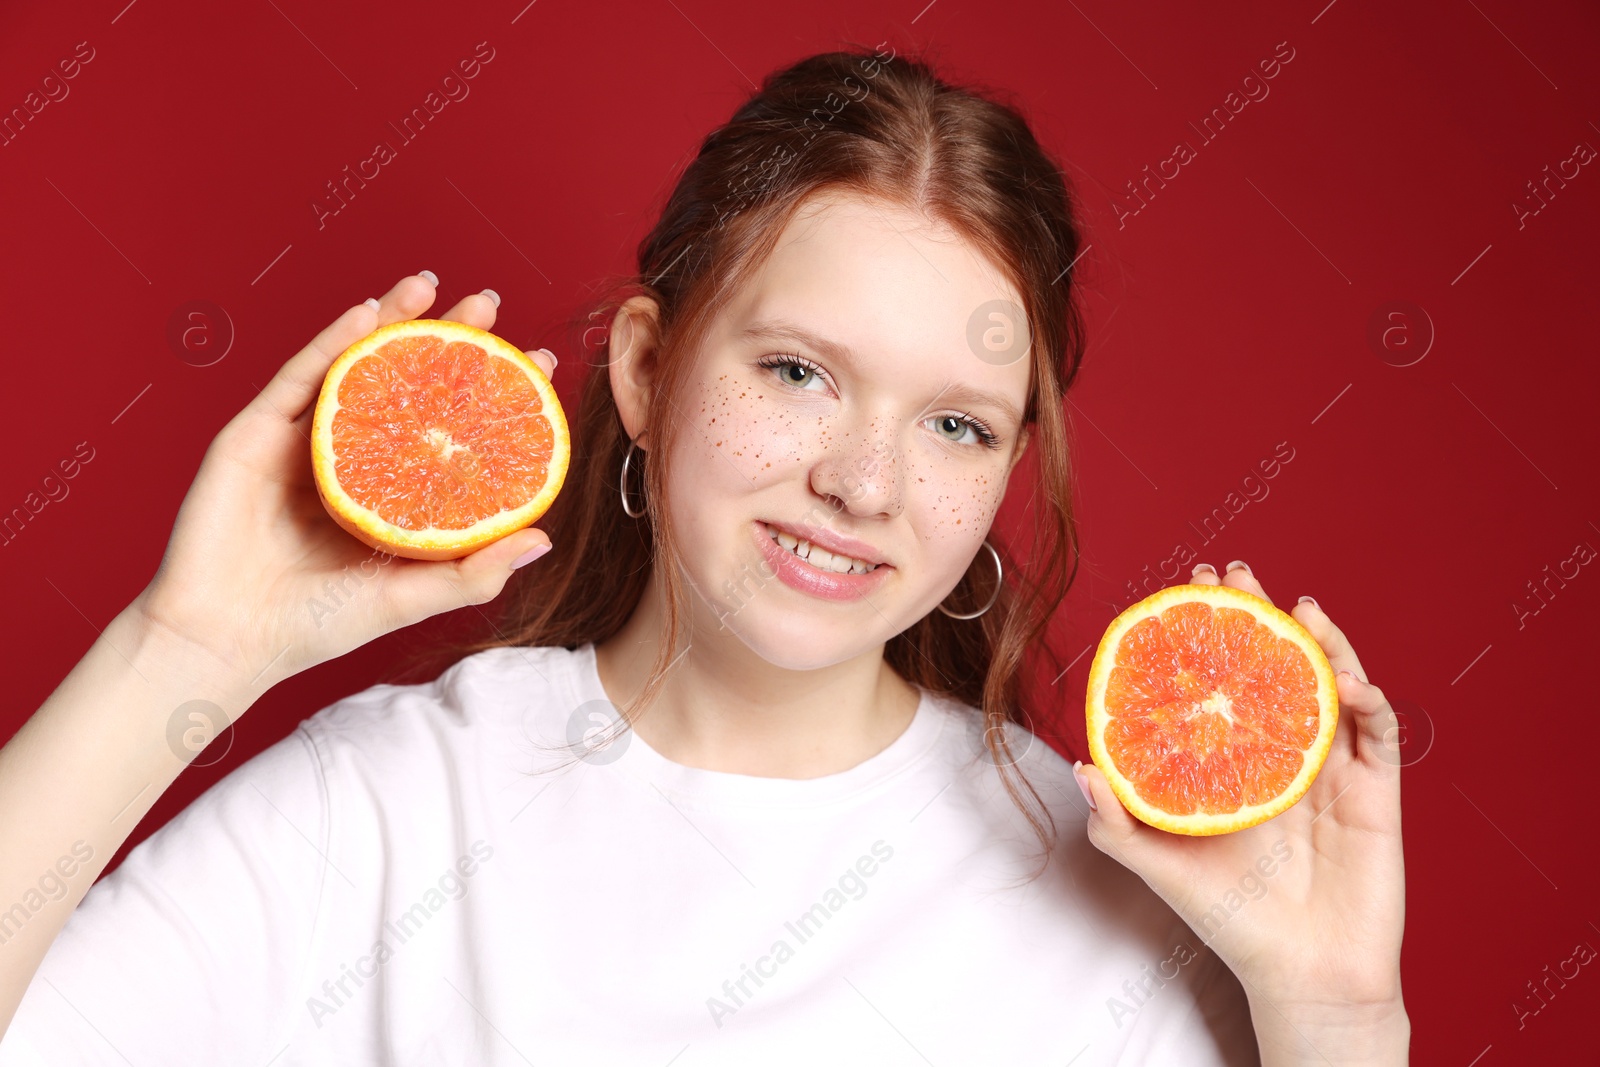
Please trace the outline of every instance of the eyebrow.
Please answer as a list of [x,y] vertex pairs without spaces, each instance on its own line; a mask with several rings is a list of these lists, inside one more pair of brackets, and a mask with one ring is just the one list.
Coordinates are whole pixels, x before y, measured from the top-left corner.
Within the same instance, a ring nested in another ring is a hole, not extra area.
[[[861,362],[853,351],[843,344],[821,336],[797,324],[779,319],[762,319],[751,323],[739,335],[742,340],[752,340],[766,338],[792,341],[810,348],[830,359],[859,369]],[[974,404],[988,404],[1000,410],[1019,426],[1022,421],[1021,414],[1008,398],[961,383],[949,383],[940,391],[939,398]]]

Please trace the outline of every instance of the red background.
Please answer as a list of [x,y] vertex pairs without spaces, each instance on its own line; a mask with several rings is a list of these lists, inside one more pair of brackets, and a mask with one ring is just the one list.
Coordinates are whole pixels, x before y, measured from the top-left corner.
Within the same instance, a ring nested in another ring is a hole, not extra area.
[[[580,370],[563,324],[630,255],[697,142],[772,68],[850,40],[908,51],[930,43],[947,74],[1012,90],[1077,187],[1092,248],[1082,262],[1092,344],[1072,399],[1086,559],[1056,632],[1067,659],[1092,645],[1141,577],[1186,542],[1216,566],[1243,557],[1282,607],[1310,592],[1344,629],[1411,729],[1404,786],[1409,900],[1404,970],[1417,1064],[1589,1061],[1600,976],[1583,971],[1519,1029],[1513,1004],[1581,942],[1600,948],[1593,824],[1595,564],[1535,600],[1528,585],[1599,539],[1593,406],[1600,162],[1586,165],[1521,226],[1513,204],[1582,142],[1600,149],[1596,11],[1577,2],[1529,8],[1499,0],[1397,7],[1348,0],[1244,5],[1204,13],[1181,3],[1033,5],[811,3],[761,11],[727,0],[577,6],[557,1],[339,7],[296,0],[240,5],[113,0],[0,13],[0,108],[9,113],[85,40],[95,56],[0,154],[0,196],[7,207],[7,446],[0,507],[9,512],[85,440],[95,457],[0,553],[10,603],[3,638],[15,685],[5,736],[42,702],[106,624],[150,579],[204,447],[279,365],[344,308],[425,267],[441,277],[440,311],[486,285],[505,297],[496,332],[528,349],[546,344],[564,357],[557,385],[574,401]],[[387,638],[280,685],[255,707],[222,759],[186,771],[130,840],[130,847],[232,768],[324,705],[390,676],[406,655],[463,626],[448,616]],[[495,51],[469,88],[320,229],[312,204],[352,166],[483,40]],[[191,299],[220,304],[236,331],[225,359],[200,368],[178,358],[166,337],[172,313]],[[1211,144],[1191,130],[1282,43],[1295,55]],[[1193,529],[1283,442],[1294,456],[1209,544]],[[1126,187],[1182,140],[1198,154],[1134,216]],[[1056,684],[1063,728],[1080,743],[1085,655]],[[1373,318],[1392,300],[1411,303],[1386,345],[1368,339]]]

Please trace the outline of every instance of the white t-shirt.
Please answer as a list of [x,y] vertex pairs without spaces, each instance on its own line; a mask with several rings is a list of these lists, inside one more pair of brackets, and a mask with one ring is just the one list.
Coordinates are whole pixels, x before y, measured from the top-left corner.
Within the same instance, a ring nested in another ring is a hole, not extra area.
[[48,953],[0,1047],[0,1065],[477,1065],[959,1065],[1237,1064],[1258,1062],[1247,1006],[1239,981],[1143,881],[1086,842],[1085,807],[1066,760],[1024,730],[1012,730],[1012,747],[1060,828],[1056,854],[1039,880],[1016,887],[1038,858],[1038,842],[984,755],[974,709],[926,690],[910,727],[882,752],[843,772],[809,780],[761,778],[673,764],[631,732],[553,774],[567,744],[613,719],[589,644],[576,648],[499,648],[464,658],[430,684],[375,686],[322,710],[207,790],[92,888]]

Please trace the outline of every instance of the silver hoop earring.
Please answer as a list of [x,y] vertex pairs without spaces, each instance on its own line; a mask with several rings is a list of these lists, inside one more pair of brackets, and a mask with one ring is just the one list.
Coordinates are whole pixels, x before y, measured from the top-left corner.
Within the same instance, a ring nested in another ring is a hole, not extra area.
[[644,516],[649,508],[643,507],[637,512],[633,511],[629,506],[627,482],[631,459],[636,447],[635,442],[631,440],[622,466],[619,485],[623,510],[629,517],[638,518]]
[[999,594],[1003,572],[1001,561],[997,550],[985,539],[981,546],[988,549],[994,560],[997,573],[994,590],[984,607],[975,612],[968,614],[958,614],[948,611],[941,602],[938,606],[939,610],[952,618],[965,620],[979,617],[989,610],[995,602]]

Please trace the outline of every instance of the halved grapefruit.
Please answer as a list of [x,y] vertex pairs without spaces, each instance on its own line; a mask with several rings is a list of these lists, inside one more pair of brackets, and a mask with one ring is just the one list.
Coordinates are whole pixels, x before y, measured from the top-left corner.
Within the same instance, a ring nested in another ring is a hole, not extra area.
[[533,523],[547,511],[562,487],[570,459],[570,436],[565,416],[551,381],[529,355],[493,334],[455,321],[419,319],[385,325],[345,350],[328,370],[312,418],[312,457],[315,480],[327,512],[347,531],[370,546],[403,557],[432,560],[458,558]]
[[1100,643],[1090,669],[1087,698],[1088,740],[1092,759],[1128,811],[1145,823],[1175,833],[1203,836],[1230,832],[1261,823],[1291,807],[1310,786],[1328,754],[1337,724],[1338,700],[1333,670],[1315,638],[1297,621],[1262,598],[1228,586],[1185,584],[1164,589],[1129,607],[1112,622]]

